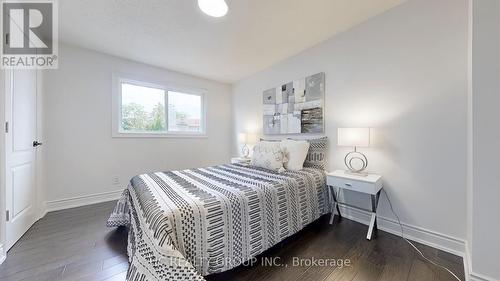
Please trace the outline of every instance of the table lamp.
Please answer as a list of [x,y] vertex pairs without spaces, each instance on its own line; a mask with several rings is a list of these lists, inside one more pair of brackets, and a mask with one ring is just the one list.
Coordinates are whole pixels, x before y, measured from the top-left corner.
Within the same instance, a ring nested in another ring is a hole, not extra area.
[[344,162],[349,171],[346,172],[358,175],[365,175],[367,174],[362,172],[365,170],[368,165],[368,161],[366,156],[362,153],[357,151],[357,147],[368,147],[370,144],[370,128],[338,128],[338,146],[345,146],[354,147],[354,151],[349,152],[344,158]]
[[244,133],[240,133],[238,136],[238,142],[243,145],[241,149],[242,155],[243,157],[248,158],[249,156],[250,150],[248,146],[249,145],[255,144],[258,140],[257,135]]

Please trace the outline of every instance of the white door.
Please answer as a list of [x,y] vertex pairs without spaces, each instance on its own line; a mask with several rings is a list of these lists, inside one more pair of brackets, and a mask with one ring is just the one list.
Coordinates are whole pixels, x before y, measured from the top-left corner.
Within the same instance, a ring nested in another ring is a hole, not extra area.
[[35,183],[36,169],[35,165],[36,161],[36,142],[36,120],[37,77],[36,70],[13,70],[11,71],[6,71],[6,105],[6,143],[6,205],[7,209],[6,242],[7,249],[10,249],[15,243],[33,224],[36,220],[36,188]]

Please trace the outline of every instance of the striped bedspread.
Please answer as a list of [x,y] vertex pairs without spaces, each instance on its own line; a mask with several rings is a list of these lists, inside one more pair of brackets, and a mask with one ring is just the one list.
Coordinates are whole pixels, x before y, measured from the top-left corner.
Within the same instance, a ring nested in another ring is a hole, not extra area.
[[313,168],[305,168],[301,171],[278,173],[255,167],[230,164],[204,168],[146,174],[135,176],[117,204],[107,223],[109,227],[122,226],[129,226],[128,250],[130,265],[127,280],[204,280],[202,276],[231,269],[256,256],[312,222],[328,211],[328,199],[324,171]]

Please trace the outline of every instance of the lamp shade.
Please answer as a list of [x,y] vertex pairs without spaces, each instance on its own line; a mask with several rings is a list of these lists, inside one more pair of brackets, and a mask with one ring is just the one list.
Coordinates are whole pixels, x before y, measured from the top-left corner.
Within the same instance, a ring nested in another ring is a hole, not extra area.
[[370,145],[370,128],[338,128],[338,146],[363,147],[366,147]]
[[259,140],[258,136],[255,134],[246,134],[246,140],[247,144],[256,144]]
[[247,140],[247,134],[243,133],[239,133],[241,134],[238,134],[238,143],[240,143],[245,144]]
[[254,144],[258,142],[258,136],[254,134],[253,134],[242,133],[238,134],[238,143],[245,144]]

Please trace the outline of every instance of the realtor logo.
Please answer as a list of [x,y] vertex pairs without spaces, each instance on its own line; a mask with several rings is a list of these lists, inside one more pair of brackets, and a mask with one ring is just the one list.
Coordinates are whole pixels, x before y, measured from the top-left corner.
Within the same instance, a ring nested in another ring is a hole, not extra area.
[[3,41],[1,53],[1,68],[31,69],[50,69],[57,68],[57,15],[56,2],[53,0],[46,0],[42,1],[32,0],[31,1],[19,0],[14,1],[4,0],[2,3],[2,35]]

